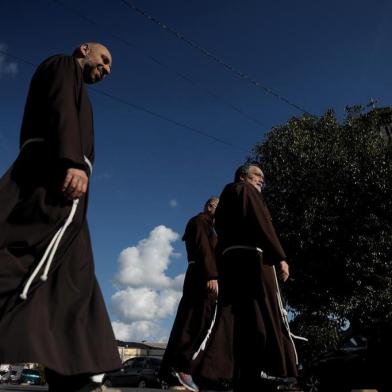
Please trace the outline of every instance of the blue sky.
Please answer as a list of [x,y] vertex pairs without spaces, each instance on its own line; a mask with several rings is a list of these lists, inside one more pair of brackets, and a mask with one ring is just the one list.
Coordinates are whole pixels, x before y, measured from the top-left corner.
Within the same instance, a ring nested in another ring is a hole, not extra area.
[[[52,0],[5,0],[0,3],[0,49],[35,64],[55,53],[69,53],[82,41],[97,41],[106,44],[113,53],[113,73],[96,89],[222,140],[224,144],[92,91],[90,95],[94,108],[96,140],[96,161],[91,186],[89,221],[93,242],[97,275],[119,338],[157,340],[167,336],[180,293],[181,274],[185,273],[186,257],[183,244],[174,233],[182,234],[187,220],[198,212],[206,199],[213,194],[219,194],[225,184],[231,181],[233,171],[273,125],[281,124],[301,112],[255,87],[144,18],[120,1],[62,0],[63,6]],[[341,118],[345,105],[366,104],[371,97],[377,99],[379,106],[389,106],[392,96],[391,3],[386,0],[371,3],[367,1],[290,1],[230,0],[166,1],[138,0],[134,4],[241,71],[315,115],[333,107]],[[4,173],[17,155],[19,130],[27,90],[34,68],[21,61],[0,54],[0,171]]]

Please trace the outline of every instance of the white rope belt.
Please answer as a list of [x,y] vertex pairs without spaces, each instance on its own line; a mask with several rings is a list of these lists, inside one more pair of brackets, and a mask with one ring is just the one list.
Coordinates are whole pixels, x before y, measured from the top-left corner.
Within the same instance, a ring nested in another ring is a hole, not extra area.
[[225,255],[228,251],[242,249],[250,250],[254,250],[258,252],[259,253],[263,254],[263,250],[257,247],[248,246],[242,245],[234,245],[236,246],[231,246],[223,250],[222,255]]
[[42,282],[47,280],[49,270],[57,250],[60,242],[67,228],[71,224],[75,214],[80,199],[74,199],[72,207],[69,215],[67,219],[64,224],[60,227],[53,237],[51,241],[47,247],[41,259],[28,280],[25,285],[23,290],[19,297],[24,300],[28,297],[27,296],[30,286],[42,267],[46,263],[44,271],[41,277]]
[[[47,280],[49,270],[61,240],[65,232],[69,226],[72,222],[76,212],[79,201],[79,199],[74,199],[70,212],[66,220],[63,225],[59,228],[53,237],[51,241],[47,247],[41,259],[37,265],[27,281],[21,294],[20,293],[20,298],[24,300],[27,299],[27,295],[31,285],[42,267],[46,264],[43,274],[42,273],[41,278],[42,282]],[[21,147],[20,152],[24,148],[29,144],[35,142],[45,142],[45,139],[41,138],[33,138],[25,141]],[[92,174],[92,165],[88,158],[84,155],[84,160],[89,168],[90,170],[90,174]]]
[[308,341],[308,339],[306,338],[297,336],[291,333],[289,323],[288,317],[288,313],[284,307],[280,292],[275,266],[273,266],[274,276],[275,277],[276,289],[277,290],[276,294],[279,307],[283,323],[289,336],[289,338],[292,344],[296,360],[296,362],[297,366],[299,362],[298,360],[298,356],[295,344],[293,340],[293,338],[299,340]]
[[90,175],[92,175],[93,169],[92,163],[90,161],[86,156],[84,156],[84,160],[88,167],[90,171]]
[[[290,330],[288,318],[288,313],[284,307],[280,292],[275,266],[273,266],[273,269],[276,286],[276,294],[279,307],[283,323],[288,333],[290,341],[291,341],[293,348],[296,360],[296,364],[298,365],[298,356],[296,348],[294,343],[293,338],[299,340],[308,341],[308,339],[306,338],[294,335]],[[242,249],[252,250],[256,250],[258,253],[263,254],[262,249],[255,247],[240,245],[232,246],[225,249],[222,253],[222,255],[231,250]]]
[[[28,144],[33,143],[39,142],[40,143],[45,142],[45,139],[43,138],[32,138],[25,141],[20,148],[20,151],[22,151]],[[83,157],[85,162],[87,165],[90,171],[90,175],[91,175],[93,171],[93,167],[91,161],[84,155]]]
[[45,142],[45,139],[43,138],[33,138],[26,140],[20,148],[20,152],[21,151],[29,144],[35,142]]
[[[193,360],[195,360],[202,350],[203,351],[204,351],[208,340],[211,334],[213,328],[215,324],[217,313],[218,304],[218,300],[215,301],[215,306],[214,315],[211,323],[206,335],[197,351],[193,354],[192,359]],[[196,264],[196,261],[190,260],[192,261],[188,261],[188,266],[194,264]]]
[[210,326],[205,337],[200,346],[198,350],[193,354],[192,359],[193,360],[195,360],[200,353],[200,352],[205,350],[207,342],[211,334],[216,321],[217,312],[218,306],[218,301],[216,298],[215,302],[215,306],[214,315]]

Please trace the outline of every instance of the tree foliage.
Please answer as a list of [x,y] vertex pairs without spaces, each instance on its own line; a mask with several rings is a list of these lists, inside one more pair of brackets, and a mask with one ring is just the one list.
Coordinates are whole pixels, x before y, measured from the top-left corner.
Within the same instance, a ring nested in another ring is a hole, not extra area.
[[[363,115],[361,106],[347,109],[345,118],[340,124],[333,111],[329,111],[319,118],[308,116],[290,119],[286,125],[273,127],[264,140],[255,147],[253,159],[260,163],[265,173],[267,184],[265,194],[278,232],[290,261],[292,279],[286,287],[289,302],[298,318],[294,322],[306,337],[306,331],[320,330],[319,338],[313,343],[317,349],[326,348],[323,336],[333,337],[330,329],[346,319],[357,328],[386,323],[392,324],[392,278],[391,255],[392,227],[392,149],[380,135],[380,126],[385,122],[385,118],[392,119],[392,113],[389,109],[375,110]],[[338,340],[329,338],[332,346]]]

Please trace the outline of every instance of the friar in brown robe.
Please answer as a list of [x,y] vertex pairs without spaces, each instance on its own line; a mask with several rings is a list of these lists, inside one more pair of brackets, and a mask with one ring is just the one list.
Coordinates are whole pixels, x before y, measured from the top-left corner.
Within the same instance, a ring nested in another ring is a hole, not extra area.
[[[261,188],[264,182],[263,173],[257,165],[244,165],[237,170],[234,183],[227,185],[222,192],[215,216],[215,224],[218,237],[217,256],[219,270],[222,311],[216,328],[225,330],[228,338],[227,344],[216,346],[213,339],[210,351],[221,351],[219,366],[227,372],[227,377],[234,378],[234,391],[268,390],[262,387],[264,381],[282,377],[295,377],[297,373],[295,348],[282,305],[277,279],[287,280],[289,273],[285,255],[274,229],[269,212],[261,194]],[[214,368],[212,361],[207,370]]]
[[[72,56],[58,55],[49,58],[39,66],[32,79],[27,99],[21,131],[19,156],[0,181],[0,363],[30,362],[41,363],[47,368],[50,391],[78,391],[90,382],[88,375],[100,373],[119,368],[121,363],[111,325],[95,275],[92,251],[86,218],[88,183],[92,170],[94,155],[94,143],[92,110],[85,84],[98,82],[110,73],[112,58],[107,48],[97,43],[86,43],[77,48]],[[69,376],[74,376],[72,385],[68,385]]]
[[216,243],[216,235],[213,224],[213,218],[219,199],[213,196],[205,204],[204,211],[193,217],[188,221],[183,238],[185,242],[187,252],[188,264],[183,287],[183,295],[179,304],[177,313],[163,359],[160,372],[161,378],[167,379],[170,372],[174,371],[182,384],[191,390],[197,390],[197,385],[192,386],[193,381],[191,375],[194,374],[203,359],[204,352],[212,331],[217,312],[218,276],[214,250]]

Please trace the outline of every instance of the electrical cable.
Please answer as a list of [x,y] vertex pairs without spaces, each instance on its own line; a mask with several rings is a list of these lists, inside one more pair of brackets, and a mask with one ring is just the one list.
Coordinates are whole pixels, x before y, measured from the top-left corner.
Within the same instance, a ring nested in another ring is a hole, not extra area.
[[227,69],[231,72],[272,96],[300,111],[304,114],[311,114],[306,109],[277,93],[270,88],[263,85],[259,82],[243,72],[221,59],[217,56],[195,42],[187,38],[181,33],[172,28],[134,5],[130,0],[119,0],[124,4],[141,15],[148,20],[159,26],[162,30],[174,36],[188,45]]
[[238,113],[259,126],[265,127],[267,126],[254,117],[248,114],[230,102],[213,92],[200,85],[200,84],[191,79],[190,77],[179,72],[155,57],[149,54],[148,54],[137,45],[122,37],[116,34],[110,33],[106,27],[80,12],[59,0],[49,0],[64,8],[71,13],[77,16],[91,24],[102,29],[110,36],[127,46],[137,50],[141,55],[170,72],[187,83],[197,87],[203,93],[222,103],[234,111]]
[[[232,148],[239,151],[246,152],[246,150],[238,147],[233,144],[222,139],[214,136],[204,131],[200,130],[196,128],[172,119],[162,114],[153,111],[149,109],[133,103],[93,87],[90,87],[89,89],[99,94],[107,97],[118,102],[155,117],[187,130],[205,137]],[[37,65],[25,59],[8,52],[4,51],[0,49],[0,53],[9,57],[17,60],[34,67],[37,67]]]

